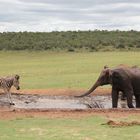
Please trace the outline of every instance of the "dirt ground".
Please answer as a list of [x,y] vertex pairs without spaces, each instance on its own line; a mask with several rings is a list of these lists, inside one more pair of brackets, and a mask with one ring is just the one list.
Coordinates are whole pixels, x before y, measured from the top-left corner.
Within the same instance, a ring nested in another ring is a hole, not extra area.
[[140,110],[136,109],[99,109],[81,110],[22,110],[24,109],[19,110],[15,110],[11,108],[1,108],[0,111],[0,119],[18,119],[26,117],[27,118],[48,117],[46,118],[81,118],[91,116],[96,116],[101,115],[99,116],[104,116],[110,120],[110,119],[119,118],[126,118],[130,116],[135,116],[140,117]]
[[[130,116],[136,116],[140,117],[140,109],[97,109],[73,110],[65,110],[59,109],[61,110],[56,109],[52,110],[48,109],[40,110],[42,109],[32,109],[28,110],[24,109],[15,109],[11,106],[12,107],[1,107],[0,110],[0,119],[19,119],[23,117],[31,118],[38,117],[58,118],[79,118],[83,117],[99,115],[107,117],[109,119],[121,117],[124,118]],[[68,96],[79,95],[85,92],[85,90],[80,90],[62,89],[48,89],[46,90],[22,90],[18,93],[21,94],[34,94],[45,95],[66,95]],[[102,88],[98,88],[94,93],[94,95],[106,95],[110,94],[111,90],[112,89]],[[17,91],[14,91],[14,93],[17,93]],[[1,94],[3,94],[2,92]]]

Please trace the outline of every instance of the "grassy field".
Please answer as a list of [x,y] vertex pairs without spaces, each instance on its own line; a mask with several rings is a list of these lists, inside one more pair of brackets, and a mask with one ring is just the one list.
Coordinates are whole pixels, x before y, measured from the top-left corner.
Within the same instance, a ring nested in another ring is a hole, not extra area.
[[77,53],[66,53],[60,52],[62,53],[48,52],[37,52],[19,51],[9,52],[11,51],[6,52],[2,51],[0,53],[0,75],[2,76],[14,74],[18,74],[21,75],[21,85],[22,89],[36,89],[59,88],[76,88],[74,89],[83,88],[87,88],[91,86],[97,78],[104,65],[108,65],[108,66],[112,67],[116,66],[120,64],[135,65],[140,65],[140,52],[105,52]]
[[[100,72],[104,65],[112,67],[119,65],[119,64],[136,65],[140,66],[140,52],[109,52],[87,53],[70,53],[40,52],[31,52],[25,51],[13,52],[7,51],[9,52],[0,51],[0,75],[3,76],[14,74],[18,74],[21,75],[21,85],[22,89],[37,89],[60,88],[69,88],[76,89],[87,88],[91,86],[97,78]],[[113,128],[107,125],[101,125],[107,122],[108,118],[104,117],[100,115],[101,116],[93,116],[81,118],[47,118],[47,116],[43,117],[36,118],[32,117],[18,118],[11,120],[0,120],[0,140],[63,140],[121,140],[140,140],[140,126],[133,126],[125,127]],[[132,121],[133,119],[139,121],[139,116],[134,116],[128,117],[124,116],[126,117],[118,120]]]
[[[71,118],[67,119],[59,118],[52,119],[46,118],[19,118],[12,120],[0,120],[0,140],[102,140],[100,139],[107,140],[139,140],[140,138],[140,127],[136,125],[137,126],[133,126],[125,127],[126,126],[121,127],[113,128],[107,125],[101,125],[107,122],[107,119],[103,117],[99,116],[92,116],[94,117],[78,118],[77,119]],[[129,122],[131,119],[133,118],[129,118]]]

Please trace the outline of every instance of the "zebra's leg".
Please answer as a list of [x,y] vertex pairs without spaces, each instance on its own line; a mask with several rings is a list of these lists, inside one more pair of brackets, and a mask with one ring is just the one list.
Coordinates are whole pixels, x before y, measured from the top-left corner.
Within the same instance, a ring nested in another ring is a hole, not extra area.
[[9,101],[10,105],[15,105],[12,100],[12,99],[11,95],[10,90],[4,89],[4,90],[7,95],[7,97]]
[[11,92],[9,90],[8,94],[10,102],[10,105],[15,105],[12,100]]

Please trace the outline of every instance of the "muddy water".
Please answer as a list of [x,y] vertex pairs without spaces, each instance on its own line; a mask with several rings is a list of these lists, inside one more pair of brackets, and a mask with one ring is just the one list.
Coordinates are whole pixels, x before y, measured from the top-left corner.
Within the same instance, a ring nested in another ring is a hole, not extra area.
[[[96,108],[111,108],[112,106],[112,101],[110,96],[96,96],[80,98],[77,98],[69,96],[56,96],[38,95],[27,95],[15,94],[13,95],[12,96],[13,102],[15,103],[14,108],[27,109],[79,109]],[[1,94],[0,97],[0,106],[7,106],[10,104],[7,102],[7,98],[5,94]],[[127,108],[126,101],[123,101],[119,100],[118,107],[121,108]]]

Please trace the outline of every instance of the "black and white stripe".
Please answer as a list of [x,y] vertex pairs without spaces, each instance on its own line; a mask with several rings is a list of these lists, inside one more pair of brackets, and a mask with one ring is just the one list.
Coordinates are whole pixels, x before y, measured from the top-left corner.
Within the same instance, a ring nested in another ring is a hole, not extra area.
[[14,105],[14,102],[13,104],[12,99],[10,91],[11,87],[14,86],[18,91],[20,89],[19,84],[19,75],[15,75],[13,76],[1,77],[0,80],[0,88],[2,88],[7,95],[10,103],[12,105]]
[[10,78],[6,79],[8,78],[0,78],[0,86],[1,88],[5,88],[8,89],[12,87],[13,83],[13,79],[8,79]]

